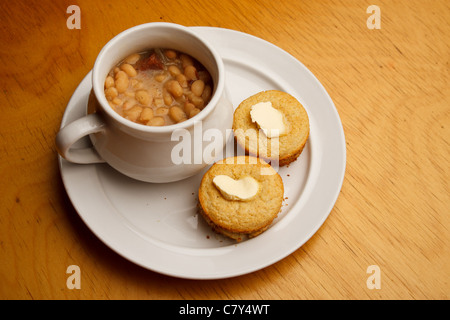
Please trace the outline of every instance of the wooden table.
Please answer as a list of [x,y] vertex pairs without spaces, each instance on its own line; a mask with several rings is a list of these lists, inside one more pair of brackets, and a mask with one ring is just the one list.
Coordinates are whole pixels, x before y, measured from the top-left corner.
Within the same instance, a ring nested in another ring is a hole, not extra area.
[[[226,0],[218,1],[85,1],[22,1],[0,3],[1,112],[0,123],[1,146],[0,223],[0,299],[448,299],[450,295],[449,205],[450,117],[450,4],[447,0],[387,1],[328,0],[320,1],[281,0],[275,1]],[[289,52],[311,70],[324,86],[336,105],[345,131],[347,154],[346,174],[338,200],[325,223],[307,243],[286,258],[259,271],[229,279],[197,281],[169,277],[141,268],[118,255],[97,238],[80,219],[68,198],[60,177],[55,140],[67,103],[78,84],[91,69],[97,54],[107,41],[121,31],[135,25],[155,21],[173,22],[189,26],[212,26],[238,30],[264,39]],[[81,271],[81,289],[69,289],[66,284],[69,265],[78,265]],[[74,14],[67,8],[73,4],[80,8],[80,29],[68,29]],[[377,11],[366,11],[370,5],[377,5],[380,11],[381,28],[370,28]],[[370,288],[371,277],[379,275],[380,288]],[[378,266],[375,272],[368,266]]]

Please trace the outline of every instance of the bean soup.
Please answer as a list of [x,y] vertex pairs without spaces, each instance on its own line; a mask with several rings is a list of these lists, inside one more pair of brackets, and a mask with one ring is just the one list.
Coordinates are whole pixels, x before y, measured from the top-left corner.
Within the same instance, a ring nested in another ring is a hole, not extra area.
[[129,55],[110,71],[106,78],[104,88],[105,95],[111,107],[124,118],[143,125],[154,126],[161,126],[179,123],[195,116],[207,105],[211,98],[213,87],[211,76],[204,66],[192,56],[176,50],[157,48]]

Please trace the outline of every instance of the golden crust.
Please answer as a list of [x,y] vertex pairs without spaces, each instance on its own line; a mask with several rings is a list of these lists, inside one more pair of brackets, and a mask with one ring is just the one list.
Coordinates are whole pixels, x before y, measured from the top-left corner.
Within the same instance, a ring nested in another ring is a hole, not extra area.
[[[276,217],[280,211],[283,199],[284,189],[282,180],[278,173],[267,163],[254,157],[244,156],[232,157],[220,161],[213,165],[205,174],[202,179],[199,190],[199,211],[208,223],[214,230],[238,241],[248,237],[253,237],[265,231]],[[212,181],[215,176],[221,174],[225,174],[237,180],[245,176],[250,176],[257,180],[260,185],[260,189],[257,195],[251,201],[230,201],[225,199],[214,185]]]
[[[309,119],[306,111],[299,101],[287,93],[276,90],[270,90],[258,93],[248,98],[242,102],[234,112],[233,123],[233,129],[236,141],[246,152],[247,154],[263,158],[269,161],[279,160],[279,166],[284,166],[296,160],[303,150],[309,136]],[[256,103],[270,101],[273,107],[281,111],[285,117],[288,127],[288,134],[282,136],[277,139],[267,139],[265,135],[259,131],[257,125],[252,120],[250,114],[251,107]]]

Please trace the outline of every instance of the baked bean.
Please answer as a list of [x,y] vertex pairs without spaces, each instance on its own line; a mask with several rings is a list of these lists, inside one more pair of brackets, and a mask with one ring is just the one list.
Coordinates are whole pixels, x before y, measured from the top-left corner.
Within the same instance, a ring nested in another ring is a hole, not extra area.
[[189,118],[191,118],[199,113],[201,110],[197,108],[193,108],[189,113]]
[[119,94],[120,93],[124,93],[127,89],[129,84],[129,80],[128,77],[120,76],[122,77],[118,77],[115,82],[115,86]]
[[181,54],[180,58],[182,65],[183,68],[186,68],[188,66],[192,66],[194,64],[193,59],[189,56],[185,54]]
[[114,86],[114,81],[113,77],[109,76],[107,76],[105,82],[105,88],[107,89]]
[[135,93],[135,97],[137,101],[141,104],[145,106],[150,106],[151,102],[152,102],[152,98],[148,92],[149,91],[144,90],[140,90]]
[[166,78],[168,76],[164,73],[160,73],[162,74],[155,75],[155,80],[159,82],[163,82]]
[[165,125],[165,121],[163,117],[160,117],[159,116],[152,118],[147,124],[147,125],[154,126],[163,126]]
[[175,77],[178,82],[181,86],[181,87],[186,88],[188,87],[188,82],[186,76],[182,74],[177,74],[179,75],[175,75],[177,76]]
[[124,110],[128,110],[132,108],[135,104],[135,102],[130,100],[126,101],[125,101],[122,106],[123,111]]
[[138,106],[134,106],[128,110],[125,110],[124,112],[124,116],[128,119],[132,121],[136,121],[139,117],[140,116],[143,109],[142,107]]
[[181,70],[176,66],[174,65],[172,65],[168,67],[168,70],[170,74],[174,77],[180,74],[181,74]]
[[164,100],[163,98],[156,98],[155,97],[154,102],[155,107],[159,108],[164,106],[165,105]]
[[157,108],[154,112],[154,114],[157,116],[163,116],[168,115],[169,111],[169,109],[165,107],[161,107]]
[[127,97],[130,98],[134,98],[135,96],[135,92],[133,91],[127,91],[123,94]]
[[163,96],[164,103],[168,106],[169,106],[173,103],[173,99],[171,95],[166,91],[164,91]]
[[187,100],[186,96],[183,94],[182,96],[176,99],[176,102],[180,105],[184,105],[184,104]]
[[205,82],[204,84],[203,80],[197,80],[192,83],[191,88],[192,93],[196,94],[195,95],[200,97],[201,96],[203,92],[205,87]]
[[184,108],[184,112],[185,110],[186,114],[190,114],[190,111],[196,108],[194,104],[187,102],[189,103],[185,103]]
[[144,108],[141,113],[140,116],[140,120],[144,122],[148,122],[149,121],[154,117],[154,113],[152,108]]
[[110,101],[112,100],[118,96],[118,92],[116,88],[114,87],[109,87],[109,88],[105,90],[105,97]]
[[165,52],[164,52],[166,57],[172,60],[176,58],[177,56],[177,54],[175,50],[173,50],[167,49],[169,50],[165,50]]
[[137,74],[137,72],[133,66],[127,63],[120,65],[120,69],[126,73],[129,77],[135,77]]
[[127,78],[128,80],[128,76],[125,72],[125,71],[119,69],[115,74],[115,78],[116,80],[120,78]]
[[167,91],[172,94],[175,98],[181,97],[183,93],[183,90],[179,82],[175,80],[171,80],[167,82],[166,87]]
[[187,80],[197,80],[197,71],[195,67],[196,66],[191,65],[187,65],[189,66],[185,67],[184,71],[185,77],[186,75]]
[[115,98],[112,100],[113,104],[117,105],[121,105],[123,101],[120,99],[116,97],[117,98]]
[[111,108],[125,118],[144,125],[155,126],[168,125],[180,122],[197,115],[211,99],[213,86],[212,79],[208,71],[199,62],[189,55],[172,49],[163,49],[155,48],[144,52],[131,54],[115,66],[111,70],[105,78],[104,89],[105,96]]
[[204,100],[202,98],[195,95],[191,95],[189,99],[195,106],[201,109],[204,107]]
[[177,123],[181,122],[187,119],[187,115],[186,114],[181,108],[177,106],[174,106],[169,109],[169,115],[173,121],[174,121]]
[[124,63],[125,62],[132,65],[136,63],[140,58],[140,54],[136,53],[135,53],[133,54],[132,54],[126,58],[124,59]]

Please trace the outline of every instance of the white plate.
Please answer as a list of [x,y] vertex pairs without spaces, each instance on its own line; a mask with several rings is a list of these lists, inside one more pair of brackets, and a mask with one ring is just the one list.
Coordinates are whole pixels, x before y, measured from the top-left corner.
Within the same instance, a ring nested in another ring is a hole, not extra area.
[[[268,230],[256,238],[238,243],[215,234],[197,214],[196,209],[198,188],[203,172],[183,181],[166,184],[153,184],[136,181],[124,176],[105,164],[85,165],[71,164],[60,157],[59,161],[62,178],[66,191],[79,215],[94,234],[113,250],[127,259],[143,267],[163,274],[190,279],[212,279],[232,277],[252,272],[270,265],[287,256],[304,244],[319,228],[328,216],[339,194],[345,172],[346,154],[344,133],[338,114],[328,94],[320,83],[308,69],[293,57],[279,48],[263,40],[240,32],[217,28],[196,27],[192,28],[216,47],[225,62],[226,82],[235,108],[244,99],[260,91],[271,89],[281,90],[292,94],[305,106],[310,118],[310,137],[303,152],[297,161],[279,170],[285,186],[285,200],[280,214]],[[86,114],[86,106],[91,86],[91,72],[82,81],[70,100],[62,120],[62,126]],[[86,138],[78,144],[85,145],[89,143]]]

